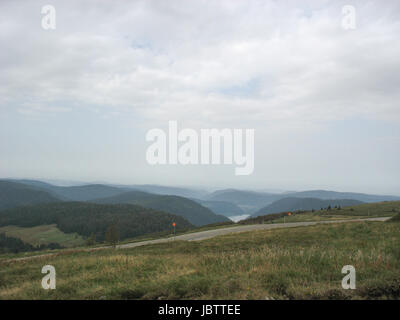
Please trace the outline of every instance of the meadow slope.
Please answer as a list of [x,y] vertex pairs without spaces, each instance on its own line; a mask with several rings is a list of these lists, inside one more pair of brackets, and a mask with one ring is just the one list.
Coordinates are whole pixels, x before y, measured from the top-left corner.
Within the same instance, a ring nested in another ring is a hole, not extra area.
[[[400,298],[400,227],[398,222],[357,222],[282,229],[276,229],[227,235],[199,242],[189,242],[179,241],[121,250],[110,249],[92,252],[73,252],[26,261],[0,262],[0,299],[186,299],[387,299]],[[41,288],[41,267],[47,264],[53,265],[57,271],[57,290],[47,291]],[[357,290],[345,290],[341,289],[342,267],[349,264],[355,266],[357,273]]]

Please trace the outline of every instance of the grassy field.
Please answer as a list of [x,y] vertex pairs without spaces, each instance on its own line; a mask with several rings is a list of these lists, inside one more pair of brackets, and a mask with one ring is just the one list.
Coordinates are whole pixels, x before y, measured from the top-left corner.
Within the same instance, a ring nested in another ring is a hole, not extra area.
[[[72,252],[50,257],[24,261],[0,262],[0,299],[213,299],[384,299],[400,297],[400,226],[398,222],[359,222],[261,231],[228,235],[198,242],[177,242],[120,250],[110,249],[92,252]],[[41,288],[41,267],[47,264],[53,265],[57,272],[57,289],[48,291]],[[344,265],[354,265],[357,273],[357,290],[343,290],[341,286],[341,270]]]
[[13,226],[0,227],[0,233],[5,233],[9,237],[18,238],[25,242],[34,245],[54,243],[58,243],[65,247],[73,247],[81,245],[85,243],[82,237],[75,233],[71,234],[66,234],[59,230],[55,224],[51,225],[44,225],[33,227],[28,228]]

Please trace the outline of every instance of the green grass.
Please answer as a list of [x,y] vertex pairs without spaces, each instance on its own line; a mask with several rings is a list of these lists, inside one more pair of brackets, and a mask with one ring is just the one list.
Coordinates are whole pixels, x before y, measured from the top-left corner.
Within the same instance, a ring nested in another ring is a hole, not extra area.
[[299,222],[318,221],[322,221],[343,220],[355,219],[364,218],[369,218],[367,217],[358,216],[332,215],[323,215],[316,213],[306,212],[308,213],[300,214],[295,214],[295,213],[290,216],[281,217],[273,220],[272,219],[273,223],[282,223]]
[[24,227],[12,226],[0,227],[0,233],[5,233],[9,237],[18,238],[25,242],[33,245],[37,245],[53,243],[57,243],[65,247],[73,247],[82,245],[84,242],[83,238],[79,235],[75,233],[71,233],[67,234],[59,230],[55,224],[50,225],[44,225],[26,228]]
[[[55,228],[58,238],[52,238],[61,242],[60,244],[68,248],[71,247],[78,248],[74,251],[107,246],[108,244],[104,242],[99,242],[94,245],[88,246],[82,237],[73,234],[73,238],[70,234],[65,234],[58,230],[54,224],[50,226]],[[30,228],[24,228],[12,226],[8,226],[6,227],[0,227],[0,232],[8,232],[9,237],[16,237],[26,242],[33,244],[37,244],[36,239],[30,239],[36,236],[35,234],[47,230],[48,226],[41,226]],[[126,239],[118,242],[119,245],[163,238],[168,238],[173,237],[172,231],[161,232],[153,233],[133,238]],[[0,254],[0,259],[6,260],[10,259],[27,257],[45,254],[46,253],[59,253],[63,250],[57,249],[53,250],[25,252]],[[208,225],[187,230],[179,231],[176,232],[176,236],[191,233],[230,227],[240,226],[236,224],[227,222],[228,223],[221,223]],[[68,240],[72,240],[72,243],[68,243]]]
[[[383,299],[400,297],[400,230],[397,223],[381,222],[360,222],[281,229],[276,229],[226,235],[198,242],[186,242],[180,241],[121,250],[108,249],[91,252],[71,252],[49,257],[23,261],[0,262],[0,299],[98,299],[102,297],[109,299],[264,299],[268,297],[278,299]],[[57,289],[48,291],[41,288],[41,267],[47,264],[53,265],[57,272]],[[357,273],[357,290],[342,290],[341,285],[341,270],[344,265],[354,265]]]

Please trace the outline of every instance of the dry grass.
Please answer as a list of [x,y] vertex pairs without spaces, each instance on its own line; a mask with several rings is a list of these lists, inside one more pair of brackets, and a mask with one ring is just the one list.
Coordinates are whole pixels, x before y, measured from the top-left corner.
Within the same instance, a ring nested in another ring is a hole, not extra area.
[[[4,263],[0,264],[0,299],[98,299],[103,296],[109,299],[263,299],[267,297],[277,299],[376,299],[399,298],[400,260],[400,229],[397,223],[363,222],[270,230],[228,235],[199,242],[175,242],[121,250],[105,250],[93,252],[79,252],[34,260]],[[54,265],[57,271],[57,290],[48,291],[41,288],[41,267],[46,264]],[[349,264],[355,266],[357,273],[357,290],[348,291],[341,289],[342,267]]]

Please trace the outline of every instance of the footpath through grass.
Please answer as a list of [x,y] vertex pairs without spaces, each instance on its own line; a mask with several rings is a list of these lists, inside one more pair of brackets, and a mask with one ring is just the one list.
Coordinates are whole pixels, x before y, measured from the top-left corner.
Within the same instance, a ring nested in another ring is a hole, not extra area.
[[[0,262],[0,299],[213,299],[263,299],[267,298],[284,299],[374,299],[400,298],[400,226],[398,222],[361,222],[268,230],[228,235],[198,242],[186,242],[180,241],[121,250],[110,249],[93,252],[79,252],[25,261]],[[41,288],[41,268],[47,264],[53,265],[57,272],[57,289],[48,291]],[[354,265],[357,273],[357,290],[343,290],[341,286],[341,270],[344,265]]]

